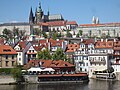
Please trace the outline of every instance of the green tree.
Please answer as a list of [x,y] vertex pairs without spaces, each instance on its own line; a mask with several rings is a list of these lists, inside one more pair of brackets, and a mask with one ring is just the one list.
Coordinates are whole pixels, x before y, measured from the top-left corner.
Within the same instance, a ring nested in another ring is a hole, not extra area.
[[54,40],[58,39],[57,38],[58,33],[57,35],[57,33],[53,33],[52,38]]
[[48,37],[46,33],[44,32],[42,33],[44,38],[47,38]]
[[22,74],[22,68],[18,66],[16,66],[12,69],[11,73],[13,77],[16,81],[17,82],[21,80]]
[[61,48],[57,48],[57,49],[52,56],[52,59],[55,60],[67,60],[66,56]]
[[49,50],[47,49],[45,49],[43,50],[39,52],[38,52],[37,56],[39,57],[36,58],[40,59],[44,59],[47,60],[51,59],[52,56],[51,55]]
[[34,35],[42,36],[41,35],[42,33],[40,29],[39,28],[35,28],[34,31]]
[[19,36],[19,28],[15,28],[14,26],[13,31],[14,32],[12,32],[14,36],[15,38],[15,36]]
[[2,32],[5,39],[8,40],[13,38],[13,36],[11,30],[5,28]]
[[81,30],[80,29],[76,36],[77,37],[78,37],[82,36],[83,31]]
[[72,37],[72,34],[68,31],[70,30],[67,30],[66,37]]

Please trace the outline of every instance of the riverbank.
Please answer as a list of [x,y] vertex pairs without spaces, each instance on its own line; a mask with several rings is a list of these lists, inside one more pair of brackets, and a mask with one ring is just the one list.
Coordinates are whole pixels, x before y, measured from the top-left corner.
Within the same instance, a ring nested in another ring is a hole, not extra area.
[[16,84],[16,80],[10,75],[0,75],[0,85],[5,85]]

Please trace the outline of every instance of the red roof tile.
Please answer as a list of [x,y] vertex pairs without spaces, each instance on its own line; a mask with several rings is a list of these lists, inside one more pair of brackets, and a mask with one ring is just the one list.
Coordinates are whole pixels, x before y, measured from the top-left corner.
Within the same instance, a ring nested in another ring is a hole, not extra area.
[[67,24],[65,25],[78,25],[76,21],[69,21],[65,23]]
[[50,26],[65,26],[65,23],[67,22],[63,21],[52,21],[50,22],[45,22]]
[[68,43],[66,52],[73,52],[80,48],[80,45],[78,44],[69,44]]
[[10,54],[17,54],[17,53],[11,46],[7,45],[0,45],[0,54],[7,54],[5,55]]
[[120,26],[120,23],[103,23],[101,24],[81,24],[80,27],[98,27],[111,26]]
[[30,60],[26,66],[28,68],[30,68],[30,65],[34,66],[32,65],[38,65],[38,67],[40,62],[41,62],[43,67],[50,68],[50,67],[53,68],[59,67],[57,68],[62,67],[74,67],[74,65],[68,62],[66,62],[62,60]]
[[114,46],[113,41],[107,41],[107,43],[104,39],[103,41],[97,41],[95,44],[95,48],[113,48],[113,44]]

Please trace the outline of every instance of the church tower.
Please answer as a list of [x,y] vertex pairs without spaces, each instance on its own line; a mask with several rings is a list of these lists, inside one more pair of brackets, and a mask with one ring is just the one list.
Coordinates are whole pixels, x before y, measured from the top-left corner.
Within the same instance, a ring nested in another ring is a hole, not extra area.
[[32,9],[32,6],[30,11],[29,18],[29,24],[33,24],[34,22],[34,17]]
[[42,21],[42,18],[44,14],[41,7],[41,3],[39,1],[39,6],[36,10],[35,15],[35,22],[37,23]]
[[93,15],[92,22],[92,24],[96,24],[96,19]]

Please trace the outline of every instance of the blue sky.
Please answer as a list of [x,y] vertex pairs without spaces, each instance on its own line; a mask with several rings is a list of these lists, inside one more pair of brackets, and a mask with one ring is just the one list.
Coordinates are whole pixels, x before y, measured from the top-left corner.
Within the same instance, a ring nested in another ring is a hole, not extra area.
[[62,14],[64,18],[64,19],[69,20],[74,20],[78,22],[78,24],[86,24],[91,23],[92,18],[93,16],[98,17],[99,17],[101,23],[116,22],[120,22],[120,0],[0,0],[0,23],[4,22],[8,22],[15,21],[24,22],[28,21],[28,18],[31,5],[32,6],[34,12],[35,10],[35,8],[38,7],[38,2],[41,1],[42,3],[42,9],[43,9],[45,14],[46,14],[48,9],[49,7],[50,14]]

